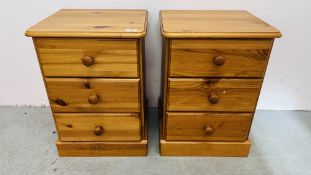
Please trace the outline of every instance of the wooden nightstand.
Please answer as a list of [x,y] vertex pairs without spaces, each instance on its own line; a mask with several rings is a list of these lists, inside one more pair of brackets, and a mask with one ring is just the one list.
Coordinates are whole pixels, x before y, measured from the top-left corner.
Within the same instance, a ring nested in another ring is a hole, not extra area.
[[56,144],[60,156],[147,156],[147,118],[145,109],[147,106],[145,98],[144,61],[144,38],[146,34],[147,22],[147,11],[143,10],[71,10],[61,10],[27,30],[26,35],[34,38],[33,39],[54,118],[59,138]]
[[161,133],[160,146],[160,154],[166,156],[248,156],[250,144],[248,137],[252,121],[274,39],[282,36],[279,31],[246,11],[197,11],[175,10],[160,11],[161,25],[161,31],[163,38],[163,75],[161,99],[159,100]]

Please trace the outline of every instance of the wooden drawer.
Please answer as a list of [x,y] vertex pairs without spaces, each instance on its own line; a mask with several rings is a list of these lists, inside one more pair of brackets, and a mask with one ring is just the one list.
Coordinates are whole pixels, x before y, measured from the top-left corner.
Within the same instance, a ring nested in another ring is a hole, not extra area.
[[191,78],[169,78],[168,91],[168,110],[171,111],[225,111],[248,112],[254,112],[256,105],[261,85],[261,79],[213,79]]
[[138,66],[138,55],[137,40],[131,39],[126,40],[92,39],[70,39],[48,38],[36,38],[35,42],[39,57],[43,73],[47,77],[139,77]]
[[138,114],[134,113],[83,113],[54,113],[56,124],[58,131],[59,136],[61,141],[137,141],[141,139],[140,120]]
[[268,59],[273,40],[271,39],[173,39],[171,45],[171,55],[169,76],[174,77],[214,77],[212,76],[221,77],[263,77],[264,72]]
[[51,106],[54,112],[140,112],[140,100],[139,87],[140,79],[104,79],[96,78],[92,79],[80,78],[45,78],[46,84]]
[[252,113],[198,113],[168,112],[167,117],[166,140],[181,140],[206,141],[246,141],[250,127],[253,115]]

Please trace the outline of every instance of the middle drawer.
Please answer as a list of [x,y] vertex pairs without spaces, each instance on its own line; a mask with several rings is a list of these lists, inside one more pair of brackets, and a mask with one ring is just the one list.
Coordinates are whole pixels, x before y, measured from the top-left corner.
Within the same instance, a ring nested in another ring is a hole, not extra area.
[[140,100],[139,85],[140,79],[104,79],[96,78],[92,79],[82,78],[45,78],[45,80],[49,97],[51,106],[54,112],[140,112]]
[[218,79],[188,78],[169,78],[168,91],[168,111],[215,111],[250,112],[254,112],[256,105],[261,85],[261,79]]

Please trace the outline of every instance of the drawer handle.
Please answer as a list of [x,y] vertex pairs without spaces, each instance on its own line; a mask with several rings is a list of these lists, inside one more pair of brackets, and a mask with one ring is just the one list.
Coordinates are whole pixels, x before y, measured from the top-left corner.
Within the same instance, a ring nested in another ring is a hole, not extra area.
[[103,134],[104,132],[104,128],[101,126],[96,126],[93,131],[94,135],[99,136]]
[[209,98],[209,102],[213,104],[215,104],[219,102],[219,97],[220,99],[219,95],[215,94],[216,93],[211,93],[208,98]]
[[213,134],[214,132],[212,127],[208,126],[206,127],[204,127],[204,131],[205,135],[209,136]]
[[93,57],[88,56],[84,56],[86,57],[82,58],[82,63],[86,66],[88,67],[94,64],[95,61]]
[[91,104],[97,104],[100,98],[98,95],[92,95],[88,98],[88,102]]
[[222,56],[218,56],[214,57],[213,61],[216,66],[221,66],[225,64],[225,58]]

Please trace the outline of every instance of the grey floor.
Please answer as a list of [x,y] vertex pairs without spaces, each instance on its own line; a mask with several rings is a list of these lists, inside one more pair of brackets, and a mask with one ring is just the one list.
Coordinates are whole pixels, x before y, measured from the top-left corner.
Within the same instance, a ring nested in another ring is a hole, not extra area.
[[311,112],[285,111],[257,111],[255,117],[250,137],[253,143],[251,149],[250,154],[248,158],[224,158],[202,157],[159,157],[157,120],[156,109],[151,109],[150,119],[149,140],[149,153],[148,157],[139,157],[131,158],[127,157],[119,158],[112,157],[108,158],[59,158],[57,154],[54,142],[57,136],[49,108],[29,107],[0,107],[0,175],[18,175],[27,174],[31,175],[54,174],[73,174],[78,175],[82,174],[129,175],[155,175],[159,174],[178,175],[224,174],[237,175],[267,175],[271,174],[284,175],[311,175]]

